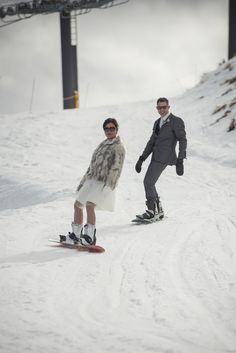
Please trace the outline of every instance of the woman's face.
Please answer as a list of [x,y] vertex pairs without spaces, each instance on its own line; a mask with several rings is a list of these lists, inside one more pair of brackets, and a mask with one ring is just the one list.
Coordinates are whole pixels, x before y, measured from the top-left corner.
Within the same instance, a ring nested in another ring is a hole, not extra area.
[[112,123],[108,123],[104,128],[104,131],[107,138],[110,139],[110,140],[115,138],[117,134],[117,130],[116,126]]

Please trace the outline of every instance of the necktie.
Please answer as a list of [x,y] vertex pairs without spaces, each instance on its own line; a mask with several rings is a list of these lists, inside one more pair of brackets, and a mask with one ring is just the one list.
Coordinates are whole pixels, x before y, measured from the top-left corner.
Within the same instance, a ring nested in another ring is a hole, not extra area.
[[161,118],[160,121],[160,129],[162,127],[164,123],[164,119]]

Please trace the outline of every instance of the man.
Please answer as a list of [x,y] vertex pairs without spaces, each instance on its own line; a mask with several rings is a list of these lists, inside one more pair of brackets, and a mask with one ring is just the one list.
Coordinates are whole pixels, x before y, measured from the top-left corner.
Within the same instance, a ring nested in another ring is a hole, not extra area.
[[[152,134],[146,146],[135,167],[137,173],[141,173],[142,164],[152,152],[152,157],[144,179],[144,184],[146,199],[147,211],[141,215],[137,215],[136,218],[142,220],[151,222],[163,218],[164,215],[159,196],[156,190],[155,185],[161,174],[168,165],[176,165],[176,171],[178,175],[183,175],[184,170],[183,165],[183,159],[186,158],[186,151],[187,143],[184,121],[170,112],[169,102],[167,98],[159,98],[157,101],[157,111],[159,112],[160,118],[155,121]],[[178,159],[175,151],[177,140],[179,143],[179,148]]]

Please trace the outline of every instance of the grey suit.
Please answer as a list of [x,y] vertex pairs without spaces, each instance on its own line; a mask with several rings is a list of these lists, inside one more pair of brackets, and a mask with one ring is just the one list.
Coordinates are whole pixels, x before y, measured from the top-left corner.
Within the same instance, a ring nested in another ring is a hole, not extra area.
[[159,126],[160,119],[156,120],[153,127],[153,132],[142,154],[143,160],[147,159],[152,152],[151,162],[146,173],[144,180],[144,184],[146,196],[147,201],[154,201],[158,200],[158,195],[156,190],[155,185],[159,177],[167,165],[175,165],[177,161],[177,157],[175,149],[178,141],[179,143],[179,147],[178,158],[182,159],[186,158],[186,152],[187,142],[184,122],[182,119],[172,114],[170,114],[160,129]]

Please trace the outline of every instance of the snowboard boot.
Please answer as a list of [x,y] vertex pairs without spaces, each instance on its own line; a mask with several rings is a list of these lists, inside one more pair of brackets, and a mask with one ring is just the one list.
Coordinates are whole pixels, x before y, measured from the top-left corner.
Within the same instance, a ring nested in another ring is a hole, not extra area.
[[158,217],[159,219],[163,219],[164,217],[164,213],[160,199],[161,198],[157,199],[157,209]]
[[83,228],[82,224],[80,224],[72,223],[72,232],[69,232],[68,235],[60,235],[60,242],[62,242],[66,244],[73,245],[80,243],[80,239],[82,232],[82,228]]
[[80,238],[80,241],[82,245],[95,245],[96,243],[96,238],[95,233],[96,235],[96,230],[95,225],[89,224],[87,224],[84,226],[84,230]]
[[136,215],[136,219],[137,218],[144,221],[155,221],[157,213],[157,205],[155,201],[151,200],[147,200],[146,203],[147,209],[144,213],[140,215]]

